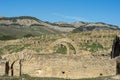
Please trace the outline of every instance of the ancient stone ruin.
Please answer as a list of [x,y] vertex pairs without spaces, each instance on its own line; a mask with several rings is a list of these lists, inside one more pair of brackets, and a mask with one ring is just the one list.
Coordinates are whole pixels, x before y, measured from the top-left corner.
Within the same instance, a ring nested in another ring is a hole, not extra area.
[[[111,56],[109,55],[95,54],[97,55],[87,54],[81,53],[78,49],[78,47],[76,43],[72,40],[68,38],[65,38],[59,39],[54,42],[50,45],[46,47],[47,52],[51,53],[49,54],[43,54],[45,55],[38,54],[34,54],[31,52],[22,52],[11,54],[3,55],[0,62],[0,75],[17,76],[21,76],[21,74],[27,74],[33,77],[54,77],[71,79],[88,78],[104,76],[108,76],[115,75],[119,73],[120,73],[120,64],[116,63],[116,59],[118,58],[119,54],[120,49],[119,42],[120,41],[118,37],[116,37],[114,41],[112,51]],[[51,54],[53,51],[54,46],[59,45],[57,44],[61,44],[65,46],[67,50],[67,54]],[[75,50],[73,54],[70,54],[70,50],[68,44],[70,44],[73,46]],[[117,58],[115,58],[116,56]]]
[[111,54],[111,58],[116,58],[117,56],[116,63],[116,74],[120,74],[120,62],[119,58],[120,60],[119,54],[120,56],[120,37],[116,36],[113,42],[112,50]]

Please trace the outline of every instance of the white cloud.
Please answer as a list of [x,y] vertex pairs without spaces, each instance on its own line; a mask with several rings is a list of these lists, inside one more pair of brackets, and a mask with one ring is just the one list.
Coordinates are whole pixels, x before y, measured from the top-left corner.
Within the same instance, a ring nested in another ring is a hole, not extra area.
[[78,21],[86,21],[86,19],[84,18],[73,16],[68,16],[58,13],[52,13],[52,15],[66,19]]

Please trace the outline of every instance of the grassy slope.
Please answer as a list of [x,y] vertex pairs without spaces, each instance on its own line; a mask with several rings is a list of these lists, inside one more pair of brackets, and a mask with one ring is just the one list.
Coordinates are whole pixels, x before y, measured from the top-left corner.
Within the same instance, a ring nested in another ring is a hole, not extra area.
[[[39,53],[43,52],[44,54],[44,50],[46,51],[45,49],[52,43],[57,40],[63,38],[69,38],[73,40],[77,45],[80,51],[83,50],[83,51],[87,51],[94,54],[95,53],[110,53],[110,52],[113,42],[114,37],[118,34],[120,34],[120,31],[100,31],[96,32],[86,32],[80,33],[64,34],[51,34],[47,35],[45,34],[38,37],[34,37],[20,39],[16,40],[8,41],[0,41],[0,54],[2,54],[6,52],[10,53],[19,52],[21,49],[21,51],[25,49],[32,50],[38,53]],[[65,54],[66,53],[66,49],[63,45],[63,47],[55,46],[57,48],[55,49],[57,53],[61,53]],[[69,45],[71,52],[75,50],[73,49],[72,49]],[[29,37],[29,35],[27,36]]]
[[29,34],[37,36],[43,34],[55,33],[56,32],[48,29],[47,29],[43,26],[34,26],[26,27],[22,27],[18,25],[19,26],[15,26],[11,25],[13,26],[6,26],[8,27],[4,26],[0,26],[0,36],[2,37],[4,35],[11,36],[16,38],[20,38],[25,37],[23,36]]

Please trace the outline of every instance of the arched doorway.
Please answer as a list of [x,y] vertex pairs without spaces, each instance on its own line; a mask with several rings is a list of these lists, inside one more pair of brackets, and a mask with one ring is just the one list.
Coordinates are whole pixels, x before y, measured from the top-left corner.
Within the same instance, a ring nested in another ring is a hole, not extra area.
[[21,60],[22,60],[24,59],[20,57],[24,55],[21,53],[22,54],[15,53],[17,54],[13,53],[13,54],[9,54],[1,57],[4,59],[5,58],[6,59],[5,68],[5,75],[14,76],[20,76],[21,75],[21,71],[22,65],[21,64]]
[[[23,68],[22,70],[23,65],[21,64],[25,62],[23,61],[27,61],[30,62],[26,64],[29,64],[30,63],[32,58],[34,56],[31,54],[27,54],[26,52],[22,53],[24,52],[19,53],[21,52],[17,53],[16,53],[5,55],[2,56],[3,60],[5,57],[6,61],[9,61],[7,62],[6,63],[6,68],[5,66],[6,70],[5,68],[5,74],[9,75],[10,76],[21,76]],[[24,68],[24,70],[25,70],[25,69]]]
[[[74,50],[74,52],[72,53],[77,54],[78,53],[78,49],[76,44],[75,43],[75,42],[68,38],[61,38],[63,39],[59,39],[54,42],[49,46],[50,48],[50,49],[54,50],[54,47],[57,45],[65,46],[67,50],[67,54],[70,55],[70,50]],[[53,52],[54,52],[54,51],[53,50]]]
[[21,65],[20,60],[15,60],[17,61],[13,61],[10,67],[10,72],[11,70],[10,74],[11,72],[11,76],[20,76],[21,74]]

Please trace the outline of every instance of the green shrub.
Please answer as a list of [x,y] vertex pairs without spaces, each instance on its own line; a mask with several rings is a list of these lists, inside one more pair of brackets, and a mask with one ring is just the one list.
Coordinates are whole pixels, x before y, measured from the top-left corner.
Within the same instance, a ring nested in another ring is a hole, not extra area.
[[3,54],[3,50],[4,49],[0,48],[0,55]]
[[16,39],[16,37],[8,35],[2,35],[4,36],[0,36],[0,40],[11,40]]
[[71,32],[74,33],[78,33],[81,32],[77,29],[75,29]]
[[91,43],[93,44],[89,44],[88,47],[89,49],[90,47],[90,52],[94,52],[93,53],[97,51],[99,50],[97,49],[103,49],[103,46],[101,44],[97,43]]
[[88,48],[90,52],[93,53],[97,52],[99,49],[103,49],[103,46],[101,44],[97,43],[93,43],[89,42],[90,43],[80,43],[80,48],[81,46],[83,50],[88,50]]
[[25,78],[29,78],[32,77],[27,74],[22,74],[21,77]]
[[27,38],[29,37],[33,37],[35,36],[31,34],[27,34],[23,36]]
[[27,44],[23,45],[8,45],[2,48],[5,49],[11,53],[16,52],[18,52],[23,50],[27,47],[31,45],[30,44]]
[[57,47],[56,53],[66,54],[67,52],[67,50],[65,46],[61,45],[62,46]]
[[70,51],[71,50],[75,50],[75,48],[71,45],[69,44]]

